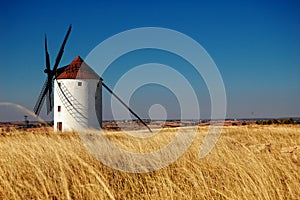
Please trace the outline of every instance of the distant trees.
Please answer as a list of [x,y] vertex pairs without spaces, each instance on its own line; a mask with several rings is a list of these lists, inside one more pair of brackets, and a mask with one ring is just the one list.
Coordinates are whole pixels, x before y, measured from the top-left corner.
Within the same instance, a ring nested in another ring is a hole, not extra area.
[[235,126],[242,125],[243,126],[247,125],[247,123],[245,121],[241,123],[239,122],[232,122],[232,124],[230,125]]
[[282,122],[284,124],[295,124],[296,122],[293,118],[289,118],[287,119],[283,119]]
[[260,125],[264,125],[279,124],[295,124],[299,123],[292,118],[286,118],[284,119],[274,119],[262,120],[258,120],[257,119],[256,124]]

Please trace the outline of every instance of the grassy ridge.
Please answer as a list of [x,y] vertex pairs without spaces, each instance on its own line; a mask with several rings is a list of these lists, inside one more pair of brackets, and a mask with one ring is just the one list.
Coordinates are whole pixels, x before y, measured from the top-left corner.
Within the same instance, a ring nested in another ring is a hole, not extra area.
[[[14,132],[9,135],[3,134],[0,138],[0,199],[110,199],[210,199],[214,198],[221,199],[297,199],[300,195],[300,125],[292,126],[259,126],[225,127],[219,141],[211,153],[205,159],[198,159],[199,149],[207,130],[206,126],[199,128],[198,133],[190,149],[174,163],[169,166],[155,172],[140,174],[127,173],[111,169],[95,159],[86,151],[77,135],[73,133],[54,133],[42,131],[33,133],[27,132]],[[152,151],[164,145],[170,141],[176,132],[172,129],[166,129],[149,141],[134,141],[120,133],[114,132],[107,133],[111,141],[125,149],[144,152],[148,150]]]

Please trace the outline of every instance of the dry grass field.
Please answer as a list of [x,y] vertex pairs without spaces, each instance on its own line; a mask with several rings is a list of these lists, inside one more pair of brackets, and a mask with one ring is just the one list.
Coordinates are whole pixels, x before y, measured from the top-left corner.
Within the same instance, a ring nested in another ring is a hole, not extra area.
[[[53,133],[48,131],[30,132],[15,131],[8,133],[3,132],[0,138],[0,199],[299,199],[300,195],[300,125],[286,126],[264,126],[251,125],[245,126],[224,127],[222,134],[217,144],[208,156],[202,159],[198,158],[199,150],[208,127],[199,127],[197,135],[190,149],[181,157],[169,166],[154,172],[140,174],[128,173],[112,169],[102,164],[91,156],[83,146],[78,136],[74,133]],[[117,145],[136,151],[144,151],[156,149],[170,141],[176,132],[175,129],[165,129],[151,140],[132,141],[120,132],[108,132],[109,138]]]

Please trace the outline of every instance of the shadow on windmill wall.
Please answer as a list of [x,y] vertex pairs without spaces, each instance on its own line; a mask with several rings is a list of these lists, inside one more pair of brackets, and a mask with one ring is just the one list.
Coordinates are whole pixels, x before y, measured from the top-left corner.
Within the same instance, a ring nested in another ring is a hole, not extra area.
[[101,77],[97,85],[95,96],[95,109],[98,122],[99,122],[100,128],[102,128],[102,80]]
[[65,85],[61,82],[58,84],[57,92],[64,106],[67,110],[70,115],[82,126],[86,126],[86,122],[88,118],[84,112],[85,111],[87,110],[70,92]]

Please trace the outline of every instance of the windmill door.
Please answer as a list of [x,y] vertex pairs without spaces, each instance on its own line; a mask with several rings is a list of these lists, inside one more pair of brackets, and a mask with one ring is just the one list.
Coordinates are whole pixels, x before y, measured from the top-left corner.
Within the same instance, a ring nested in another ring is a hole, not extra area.
[[62,122],[57,122],[57,129],[58,131],[62,131]]

